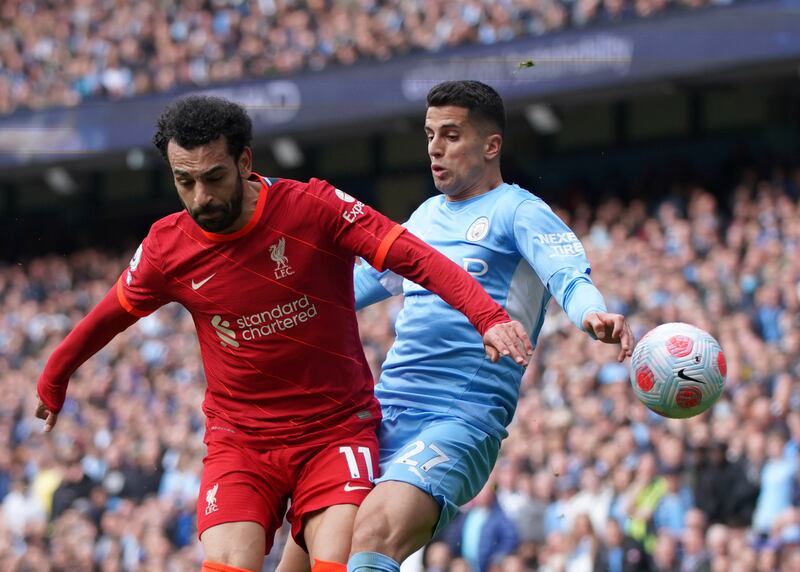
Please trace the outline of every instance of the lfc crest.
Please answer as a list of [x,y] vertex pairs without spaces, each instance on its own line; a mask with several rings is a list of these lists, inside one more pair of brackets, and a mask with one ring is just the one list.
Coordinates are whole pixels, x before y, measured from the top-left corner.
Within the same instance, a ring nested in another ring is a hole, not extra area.
[[294,273],[288,262],[288,258],[285,254],[285,237],[281,237],[279,241],[269,247],[270,257],[276,264],[274,271],[275,279],[281,279],[291,275]]

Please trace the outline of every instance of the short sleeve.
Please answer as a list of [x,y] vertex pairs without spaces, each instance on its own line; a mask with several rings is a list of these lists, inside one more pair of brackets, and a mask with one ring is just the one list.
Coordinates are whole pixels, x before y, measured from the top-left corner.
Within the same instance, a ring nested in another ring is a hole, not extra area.
[[160,264],[160,253],[155,235],[152,230],[137,249],[128,266],[122,273],[117,282],[116,289],[119,302],[128,313],[140,317],[148,315],[161,306],[169,302],[165,289],[166,280]]
[[590,267],[582,244],[573,231],[540,199],[523,201],[516,208],[513,224],[513,231],[518,250],[535,271],[545,285],[549,285],[550,278],[559,271],[565,269],[574,269],[581,273],[590,273]]
[[391,245],[406,229],[362,202],[322,180],[312,179],[309,184],[309,190],[316,200],[316,209],[320,222],[328,225],[333,237],[333,242],[341,248],[368,261],[378,272],[383,270],[386,255]]

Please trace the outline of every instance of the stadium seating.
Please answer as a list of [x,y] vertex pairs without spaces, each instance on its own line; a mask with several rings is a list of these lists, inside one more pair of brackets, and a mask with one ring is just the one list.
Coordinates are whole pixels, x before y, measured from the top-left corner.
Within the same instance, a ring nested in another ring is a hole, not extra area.
[[69,0],[53,3],[42,0],[4,0],[0,14],[0,116],[21,108],[40,109],[55,106],[73,106],[100,98],[118,99],[184,88],[340,65],[351,65],[361,60],[382,60],[408,53],[435,52],[466,43],[493,44],[526,35],[540,35],[568,27],[617,22],[636,17],[649,18],[668,10],[730,3],[734,0],[514,0],[507,2],[472,0],[465,2],[388,0],[334,1],[239,0],[138,2],[127,0],[111,2]]

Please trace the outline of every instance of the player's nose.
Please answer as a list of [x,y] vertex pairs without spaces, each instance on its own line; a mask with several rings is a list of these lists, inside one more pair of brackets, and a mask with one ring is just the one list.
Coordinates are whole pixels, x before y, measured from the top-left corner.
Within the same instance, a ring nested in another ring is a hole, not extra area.
[[428,153],[431,159],[440,158],[443,154],[443,148],[440,142],[435,138],[429,142],[428,147]]
[[213,198],[208,189],[204,184],[198,182],[195,184],[193,201],[194,201],[194,207],[197,209],[201,209],[209,205]]

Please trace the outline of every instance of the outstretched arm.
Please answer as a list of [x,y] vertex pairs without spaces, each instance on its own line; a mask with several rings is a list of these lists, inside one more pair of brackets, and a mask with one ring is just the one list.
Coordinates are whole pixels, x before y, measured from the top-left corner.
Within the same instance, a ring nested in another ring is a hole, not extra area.
[[391,245],[386,255],[384,266],[438,295],[446,302],[464,314],[483,337],[487,354],[493,362],[504,356],[511,356],[518,364],[525,365],[533,350],[529,337],[520,323],[511,320],[506,311],[491,298],[476,280],[445,256],[409,232],[402,232]]
[[548,288],[574,324],[595,338],[605,343],[620,344],[619,361],[631,356],[634,344],[633,334],[623,315],[608,312],[602,295],[592,282],[588,274],[573,268],[565,268],[555,273],[549,281]]
[[502,355],[510,356],[520,364],[527,364],[527,358],[532,352],[532,345],[521,323],[511,320],[503,308],[493,300],[469,274],[443,255],[386,217],[324,181],[312,179],[308,186],[309,214],[329,223],[334,242],[354,254],[366,258],[375,269],[382,271],[387,268],[438,295],[446,302],[467,316],[470,322],[482,335],[487,353],[494,362]]
[[96,307],[83,319],[77,325],[55,350],[49,359],[38,381],[37,388],[39,400],[36,412],[37,417],[45,420],[44,432],[50,432],[56,423],[58,415],[64,403],[69,379],[76,369],[108,343],[119,333],[137,321],[139,318],[129,313],[121,306],[116,292],[116,288],[112,288]]
[[518,206],[514,216],[514,234],[518,249],[530,264],[546,287],[576,326],[602,342],[620,344],[619,361],[632,354],[633,336],[624,316],[609,313],[602,295],[594,285],[590,277],[590,267],[583,247],[576,235],[541,199],[533,198],[523,202]]

